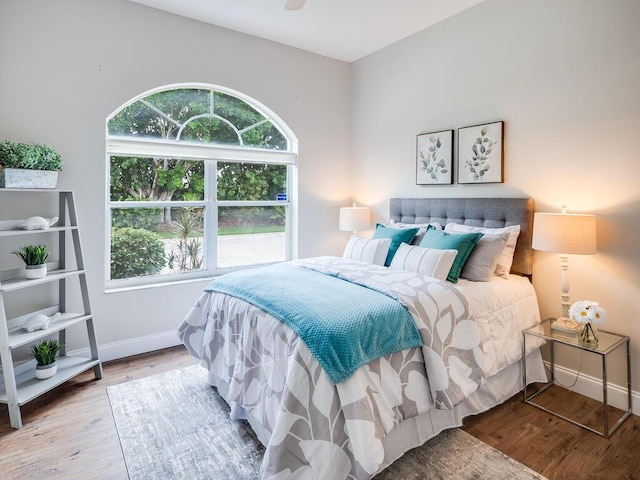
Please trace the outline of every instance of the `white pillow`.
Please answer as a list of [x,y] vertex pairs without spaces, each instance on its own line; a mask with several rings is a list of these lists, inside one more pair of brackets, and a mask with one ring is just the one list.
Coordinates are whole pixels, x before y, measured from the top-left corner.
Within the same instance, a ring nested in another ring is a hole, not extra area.
[[411,242],[411,245],[419,245],[423,238],[425,234],[428,227],[431,226],[437,230],[441,230],[443,229],[441,224],[437,222],[411,224],[407,223],[398,222],[393,219],[390,219],[389,223],[384,225],[391,228],[403,229],[410,228],[420,228]]
[[442,281],[446,280],[448,274],[459,251],[453,249],[447,250],[442,250],[409,245],[405,243],[400,245],[394,257],[390,266],[391,269],[405,270],[428,275]]
[[391,242],[391,238],[367,239],[352,235],[348,242],[343,253],[343,258],[384,266]]
[[471,226],[454,223],[450,223],[445,226],[445,231],[452,233],[458,233],[479,232],[485,234],[498,235],[504,233],[509,233],[509,237],[504,248],[498,258],[495,274],[499,276],[507,277],[510,271],[517,241],[520,231],[520,225],[511,226],[499,228],[490,228]]
[[509,238],[510,233],[505,233],[498,235],[483,234],[465,262],[459,277],[469,280],[479,282],[487,282],[494,276],[498,261],[503,250]]

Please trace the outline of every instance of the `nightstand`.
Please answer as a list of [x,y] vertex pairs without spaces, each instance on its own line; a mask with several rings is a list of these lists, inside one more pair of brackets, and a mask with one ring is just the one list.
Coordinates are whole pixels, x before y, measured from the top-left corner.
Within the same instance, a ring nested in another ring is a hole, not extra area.
[[[599,342],[597,346],[589,346],[581,345],[578,341],[578,335],[565,333],[551,329],[551,324],[554,319],[550,318],[542,321],[539,325],[523,331],[523,348],[526,352],[527,337],[532,336],[543,339],[549,343],[550,359],[549,357],[550,377],[548,382],[532,393],[528,392],[526,377],[526,358],[523,354],[524,398],[525,402],[591,431],[608,438],[631,413],[631,379],[630,340],[628,336],[624,336],[598,329]],[[565,345],[577,353],[595,355],[601,356],[602,368],[602,419],[603,427],[602,431],[587,425],[553,409],[549,404],[546,405],[533,401],[550,388],[555,386],[565,388],[556,382],[555,367],[555,350],[558,344]],[[607,384],[608,368],[608,356],[621,347],[626,347],[627,381],[627,408],[612,426],[609,425],[609,412]]]

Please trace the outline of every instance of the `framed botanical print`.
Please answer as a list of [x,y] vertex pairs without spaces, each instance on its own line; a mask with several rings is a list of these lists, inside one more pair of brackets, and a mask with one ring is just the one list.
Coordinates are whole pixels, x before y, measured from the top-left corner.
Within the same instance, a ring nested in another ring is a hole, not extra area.
[[453,159],[453,130],[446,130],[438,132],[421,134],[417,135],[416,160],[416,185],[430,185],[451,184],[453,181],[452,169]]
[[459,184],[503,183],[503,120],[498,122],[466,127],[458,129],[458,163],[457,167]]

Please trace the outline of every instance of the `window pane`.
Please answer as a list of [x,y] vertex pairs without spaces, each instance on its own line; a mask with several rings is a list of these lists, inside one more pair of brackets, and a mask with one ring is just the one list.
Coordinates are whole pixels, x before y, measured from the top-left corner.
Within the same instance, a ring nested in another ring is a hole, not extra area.
[[203,235],[204,208],[112,208],[111,213],[112,222],[111,255],[110,261],[111,269],[111,279],[117,279],[202,270],[204,264]]
[[240,130],[248,127],[262,121],[265,117],[243,101],[235,97],[218,92],[214,92],[214,114],[218,115],[228,120]]
[[211,91],[202,89],[177,89],[156,93],[144,98],[145,101],[182,125],[189,119],[197,115],[206,114],[210,114],[210,101]]
[[110,201],[133,201],[202,200],[204,196],[204,165],[203,161],[167,158],[157,158],[123,157],[111,156],[110,181]]
[[198,142],[203,142],[211,144],[236,145],[240,146],[240,140],[236,131],[231,126],[219,119],[207,117],[208,118],[200,118],[188,123],[181,134],[179,140],[183,141]]
[[286,205],[270,207],[220,207],[218,211],[218,235],[217,264],[218,268],[225,268],[282,261],[286,260],[285,219]]
[[210,91],[198,89],[178,89],[152,94],[124,108],[108,122],[109,135],[130,136],[170,140],[176,140],[179,129],[193,116],[210,113]]
[[278,194],[287,193],[287,165],[254,164],[248,163],[218,162],[217,167],[217,200],[237,200],[253,201],[278,200]]
[[159,233],[163,217],[163,209],[155,208],[134,208],[130,209],[111,209],[112,226],[111,233],[110,279],[119,279],[159,274],[166,265],[165,245]]
[[287,150],[288,146],[287,141],[280,131],[270,122],[268,122],[251,129],[242,134],[243,142],[246,147],[250,147],[275,150]]

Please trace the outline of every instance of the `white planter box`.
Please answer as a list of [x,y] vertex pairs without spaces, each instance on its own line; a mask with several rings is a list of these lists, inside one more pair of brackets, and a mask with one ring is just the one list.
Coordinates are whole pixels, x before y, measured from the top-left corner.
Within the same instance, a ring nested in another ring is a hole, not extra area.
[[0,170],[0,188],[31,188],[56,189],[58,173],[57,171],[33,170],[8,168],[4,168]]

